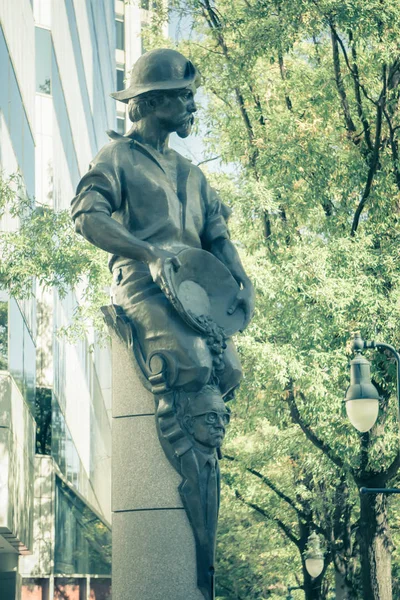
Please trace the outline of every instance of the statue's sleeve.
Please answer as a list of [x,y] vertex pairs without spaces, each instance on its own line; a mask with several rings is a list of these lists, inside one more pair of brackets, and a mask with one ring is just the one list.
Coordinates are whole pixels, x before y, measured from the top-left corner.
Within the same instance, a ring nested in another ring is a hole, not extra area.
[[76,195],[71,204],[72,219],[75,221],[77,217],[83,213],[105,213],[109,216],[121,206],[121,176],[115,154],[115,148],[111,149],[107,146],[103,148],[90,165],[89,170],[82,178],[78,185]]
[[204,178],[203,194],[205,199],[206,213],[206,220],[204,229],[201,237],[202,245],[206,250],[217,238],[229,239],[230,236],[227,222],[231,213],[231,209],[222,202],[217,193],[208,183]]

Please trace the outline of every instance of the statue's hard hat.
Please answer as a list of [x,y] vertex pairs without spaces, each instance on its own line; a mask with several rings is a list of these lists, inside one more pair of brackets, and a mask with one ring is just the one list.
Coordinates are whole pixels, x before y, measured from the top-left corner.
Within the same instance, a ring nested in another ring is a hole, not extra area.
[[198,71],[191,62],[178,51],[171,49],[155,49],[142,55],[133,66],[131,73],[130,85],[127,89],[117,92],[111,94],[112,97],[119,101],[126,103],[133,98],[151,91],[181,89],[193,84],[197,87],[200,85],[200,75]]

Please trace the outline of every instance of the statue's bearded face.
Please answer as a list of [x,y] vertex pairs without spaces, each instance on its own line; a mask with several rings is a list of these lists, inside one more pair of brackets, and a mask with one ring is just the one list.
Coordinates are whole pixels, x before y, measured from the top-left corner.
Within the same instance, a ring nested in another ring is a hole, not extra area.
[[190,133],[194,120],[193,114],[197,109],[194,99],[195,87],[193,86],[179,90],[174,90],[165,94],[163,103],[156,107],[155,112],[160,121],[169,133],[176,132],[180,138],[186,138]]

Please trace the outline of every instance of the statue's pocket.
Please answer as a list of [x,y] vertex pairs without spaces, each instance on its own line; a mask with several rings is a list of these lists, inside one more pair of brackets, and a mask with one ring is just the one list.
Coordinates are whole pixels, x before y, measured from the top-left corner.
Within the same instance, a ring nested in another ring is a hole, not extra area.
[[122,272],[122,268],[118,268],[113,274],[113,280],[115,285],[118,286],[119,286],[121,282],[123,277]]

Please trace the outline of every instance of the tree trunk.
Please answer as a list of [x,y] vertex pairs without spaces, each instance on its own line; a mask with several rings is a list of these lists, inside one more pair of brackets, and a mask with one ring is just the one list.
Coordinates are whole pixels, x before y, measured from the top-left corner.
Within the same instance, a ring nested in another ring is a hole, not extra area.
[[[391,562],[392,544],[387,519],[387,498],[382,494],[360,494],[360,526],[359,530],[361,559],[361,573],[363,589],[363,600],[392,600]],[[363,485],[369,485],[365,481]],[[378,487],[385,487],[384,484]]]
[[346,581],[345,576],[337,570],[335,568],[335,600],[351,600],[352,596],[351,595],[351,591],[348,587]]
[[304,588],[305,600],[324,600],[324,596],[322,592],[322,581],[323,577],[321,576],[315,579],[311,577],[305,567],[305,564],[303,560],[303,582]]
[[299,518],[299,525],[300,537],[298,545],[298,550],[299,550],[302,563],[303,579],[303,588],[305,596],[305,600],[324,600],[324,596],[322,590],[322,586],[325,570],[324,569],[321,575],[314,579],[309,574],[305,565],[305,552],[309,536],[312,531],[312,527],[313,523],[311,513],[307,524]]

